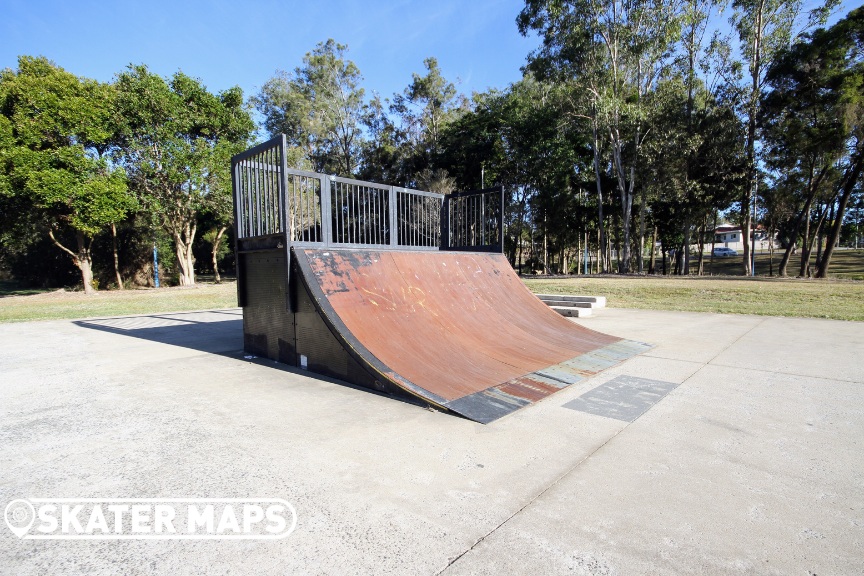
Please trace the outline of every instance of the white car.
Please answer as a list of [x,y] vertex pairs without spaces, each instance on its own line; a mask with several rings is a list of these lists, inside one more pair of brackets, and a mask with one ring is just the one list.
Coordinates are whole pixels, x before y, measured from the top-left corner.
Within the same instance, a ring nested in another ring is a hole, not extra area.
[[738,252],[733,249],[725,247],[715,247],[713,250],[713,256],[718,257],[730,257],[737,256]]

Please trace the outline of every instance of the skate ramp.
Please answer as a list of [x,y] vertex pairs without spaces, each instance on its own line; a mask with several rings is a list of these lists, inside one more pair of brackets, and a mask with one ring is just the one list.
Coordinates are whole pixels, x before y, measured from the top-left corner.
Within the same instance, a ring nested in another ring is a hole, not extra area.
[[354,365],[361,367],[380,391],[401,390],[434,406],[486,424],[648,349],[648,345],[596,332],[574,323],[551,310],[526,288],[501,253],[293,248],[295,266],[315,310]]

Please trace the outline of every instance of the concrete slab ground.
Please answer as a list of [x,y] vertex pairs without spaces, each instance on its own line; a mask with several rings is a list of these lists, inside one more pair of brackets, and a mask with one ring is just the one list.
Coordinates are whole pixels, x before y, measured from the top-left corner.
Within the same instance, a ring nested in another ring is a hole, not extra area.
[[[0,524],[0,573],[13,574],[531,574],[861,574],[864,564],[864,323],[607,309],[597,316],[574,321],[604,332],[656,344],[653,350],[485,427],[242,355],[240,311],[228,310],[77,322],[44,322],[0,325],[0,505],[18,498],[282,498],[295,505],[298,528],[284,540],[98,540],[21,540]],[[654,383],[653,405],[631,421],[583,411],[577,399],[606,401],[643,378]]]

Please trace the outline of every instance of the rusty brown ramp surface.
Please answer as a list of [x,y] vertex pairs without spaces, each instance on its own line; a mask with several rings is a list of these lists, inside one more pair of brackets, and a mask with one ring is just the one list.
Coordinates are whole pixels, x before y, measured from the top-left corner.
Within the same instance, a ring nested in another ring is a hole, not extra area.
[[326,250],[297,248],[294,252],[296,263],[322,317],[347,351],[378,379],[386,381],[426,401],[479,422],[488,423],[650,348],[646,344],[624,340],[588,329],[567,320],[548,308],[525,287],[502,254],[429,251]]

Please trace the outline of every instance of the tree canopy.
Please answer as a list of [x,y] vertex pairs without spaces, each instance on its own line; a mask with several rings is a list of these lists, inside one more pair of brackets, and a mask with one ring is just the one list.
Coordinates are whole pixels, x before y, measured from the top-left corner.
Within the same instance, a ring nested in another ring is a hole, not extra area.
[[806,5],[802,2],[734,0],[727,33],[709,34],[713,23],[727,17],[719,0],[556,1],[527,0],[514,21],[521,34],[539,34],[540,46],[527,57],[521,81],[465,95],[433,55],[423,59],[398,92],[388,95],[367,89],[347,46],[331,38],[315,45],[292,71],[276,71],[248,101],[237,86],[214,94],[201,80],[180,71],[166,78],[139,64],[120,71],[109,83],[80,78],[41,57],[21,56],[17,68],[0,72],[0,270],[46,283],[61,281],[50,269],[59,255],[77,272],[86,291],[105,280],[112,253],[117,286],[123,284],[120,271],[137,283],[153,275],[149,255],[155,245],[179,284],[194,284],[196,270],[232,266],[232,255],[224,247],[232,235],[229,158],[259,138],[284,133],[289,144],[288,164],[297,168],[443,192],[503,185],[506,193],[505,250],[515,268],[542,272],[709,273],[716,228],[727,221],[737,225],[743,240],[742,273],[751,273],[751,233],[779,240],[782,253],[777,273],[825,277],[835,248],[847,240],[862,201],[862,8],[854,10],[827,29],[821,29],[837,0]]

